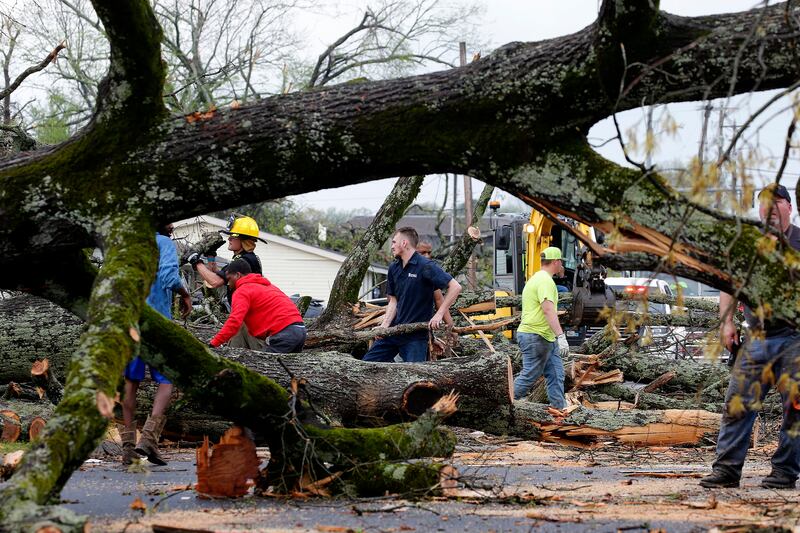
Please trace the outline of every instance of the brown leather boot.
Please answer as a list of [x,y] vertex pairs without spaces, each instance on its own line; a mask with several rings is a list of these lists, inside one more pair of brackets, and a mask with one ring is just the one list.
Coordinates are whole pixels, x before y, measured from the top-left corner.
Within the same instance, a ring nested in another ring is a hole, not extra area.
[[162,415],[157,416],[151,415],[146,421],[143,427],[139,441],[135,448],[135,452],[143,456],[147,457],[148,461],[156,465],[162,466],[167,464],[158,452],[158,441],[166,421],[166,417]]
[[142,457],[134,451],[136,439],[136,425],[135,422],[129,426],[126,426],[122,424],[116,424],[121,438],[122,448],[122,465],[129,465],[133,463],[135,459],[139,459]]

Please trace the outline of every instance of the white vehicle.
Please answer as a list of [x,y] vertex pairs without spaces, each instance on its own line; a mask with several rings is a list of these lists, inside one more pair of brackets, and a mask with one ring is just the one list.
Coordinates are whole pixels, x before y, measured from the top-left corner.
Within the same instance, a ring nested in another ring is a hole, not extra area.
[[[685,353],[686,328],[679,326],[641,326],[637,332],[640,337],[640,347],[647,352],[674,357],[682,357]],[[605,280],[606,285],[616,292],[635,295],[654,294],[659,294],[669,297],[675,296],[668,282],[662,279],[655,279],[644,277],[633,278],[621,277],[610,277]],[[618,299],[616,305],[618,310],[641,313],[671,315],[675,309],[673,305],[636,299]],[[625,326],[623,324],[623,335],[631,333],[624,331]]]

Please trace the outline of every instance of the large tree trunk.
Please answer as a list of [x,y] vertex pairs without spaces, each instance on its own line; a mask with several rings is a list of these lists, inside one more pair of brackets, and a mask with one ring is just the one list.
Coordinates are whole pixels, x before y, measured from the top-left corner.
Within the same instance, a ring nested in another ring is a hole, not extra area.
[[417,196],[424,180],[424,176],[400,177],[364,234],[360,238],[341,266],[332,286],[326,308],[313,324],[313,329],[321,329],[348,316],[350,307],[359,300],[359,293],[364,276],[369,268],[370,258],[394,232],[396,224]]
[[21,295],[0,300],[0,383],[29,381],[31,377],[31,368],[36,360],[47,358],[50,362],[50,367],[57,379],[63,381],[69,361],[83,329],[83,320],[46,300],[28,295]]
[[313,404],[333,419],[346,425],[378,425],[416,418],[443,396],[452,391],[459,393],[459,409],[448,421],[452,424],[486,430],[497,425],[498,411],[510,405],[512,399],[510,389],[510,360],[502,354],[453,358],[429,363],[376,363],[360,361],[348,355],[333,353],[312,358],[302,355],[283,355],[267,354],[239,349],[222,349],[222,353],[230,359],[274,380],[287,388],[292,384],[290,375],[307,381],[306,390]]

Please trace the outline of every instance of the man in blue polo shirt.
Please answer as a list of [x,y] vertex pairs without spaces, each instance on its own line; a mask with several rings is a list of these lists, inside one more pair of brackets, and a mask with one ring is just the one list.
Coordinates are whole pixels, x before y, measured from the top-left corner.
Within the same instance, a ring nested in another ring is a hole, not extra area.
[[[415,228],[403,227],[397,230],[392,239],[391,250],[396,259],[389,268],[387,286],[389,301],[383,321],[379,327],[385,328],[397,325],[420,322],[428,322],[431,329],[439,329],[445,313],[454,302],[461,290],[461,285],[435,263],[416,252],[416,247],[419,241]],[[363,361],[391,362],[398,353],[405,362],[421,362],[427,360],[428,340],[428,332],[424,330],[410,333],[390,336],[378,339],[364,357]],[[439,308],[434,312],[434,293],[436,289],[448,290]]]

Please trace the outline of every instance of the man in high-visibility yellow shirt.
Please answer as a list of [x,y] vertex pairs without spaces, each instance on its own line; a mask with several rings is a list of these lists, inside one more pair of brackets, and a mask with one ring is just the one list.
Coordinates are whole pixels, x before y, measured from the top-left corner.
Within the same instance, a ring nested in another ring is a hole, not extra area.
[[541,270],[535,274],[527,281],[522,294],[522,312],[520,325],[517,331],[517,340],[522,352],[523,368],[514,381],[514,399],[523,399],[536,380],[544,373],[547,384],[547,392],[550,405],[561,410],[567,406],[564,394],[564,371],[562,357],[568,355],[569,349],[566,337],[559,323],[557,314],[558,292],[552,276],[561,270],[562,262],[561,249],[554,247],[548,247],[541,254]]

